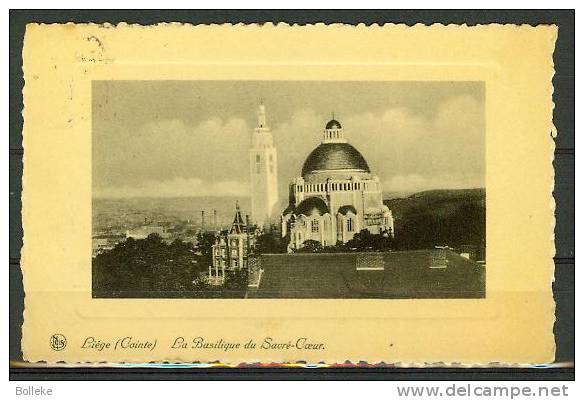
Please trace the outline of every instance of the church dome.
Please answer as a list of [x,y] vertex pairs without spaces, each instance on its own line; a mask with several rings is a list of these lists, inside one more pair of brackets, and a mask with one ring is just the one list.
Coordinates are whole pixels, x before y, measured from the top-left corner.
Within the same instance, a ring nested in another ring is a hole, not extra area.
[[342,129],[341,123],[334,119],[332,119],[326,124],[325,129]]
[[300,215],[301,214],[306,216],[317,215],[323,215],[330,212],[326,203],[321,198],[315,197],[309,197],[301,202],[297,207],[295,211],[296,215]]
[[286,215],[293,214],[295,210],[295,208],[293,204],[289,204],[287,208],[284,210],[283,215]]
[[322,143],[310,153],[305,162],[302,169],[302,176],[318,171],[337,170],[356,170],[364,172],[370,172],[369,166],[364,158],[358,150],[348,143]]
[[357,212],[354,206],[352,205],[345,205],[341,207],[340,206],[338,213],[343,214],[341,215],[346,215],[350,212],[356,215],[357,215]]

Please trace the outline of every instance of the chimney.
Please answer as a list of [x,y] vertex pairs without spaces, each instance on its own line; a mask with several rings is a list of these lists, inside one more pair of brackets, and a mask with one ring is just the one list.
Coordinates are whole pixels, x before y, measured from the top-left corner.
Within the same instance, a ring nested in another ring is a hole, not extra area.
[[216,230],[217,230],[217,211],[215,208],[213,211],[213,229]]
[[201,230],[205,231],[205,211],[203,210],[201,210]]

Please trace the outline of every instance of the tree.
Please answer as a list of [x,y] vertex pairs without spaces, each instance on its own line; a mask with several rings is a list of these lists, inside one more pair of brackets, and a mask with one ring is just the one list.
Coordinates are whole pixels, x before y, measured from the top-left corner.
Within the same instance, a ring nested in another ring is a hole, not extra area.
[[281,253],[280,244],[276,239],[273,233],[269,232],[268,233],[264,233],[258,236],[256,244],[256,248],[255,250],[256,254],[266,254]]
[[426,208],[416,208],[403,215],[396,222],[396,236],[394,240],[394,248],[401,250],[432,248],[439,245],[447,245],[453,247],[457,247],[461,245],[473,245],[477,247],[479,260],[484,257],[486,222],[484,205],[471,202],[463,202],[459,204],[453,204],[446,212],[436,213]]
[[216,238],[215,234],[211,232],[202,232],[197,235],[197,243],[195,247],[196,252],[201,256],[200,263],[204,266],[208,266],[212,264],[212,246],[215,244]]
[[231,291],[244,291],[247,289],[248,281],[248,273],[247,269],[243,269],[232,271],[226,273],[224,285],[224,289]]
[[146,238],[137,240],[130,238],[123,242],[119,243],[111,250],[98,255],[93,260],[93,292],[95,297],[191,297],[192,291],[196,289],[193,280],[198,276],[197,267],[197,262],[192,244],[176,240],[170,244],[166,244],[159,235],[153,234]]
[[211,235],[203,234],[196,250],[192,243],[176,240],[169,244],[164,242],[159,235],[151,235],[144,239],[128,239],[117,244],[112,250],[101,253],[93,259],[93,296],[105,298],[158,298],[239,298],[245,295],[247,287],[247,270],[243,269],[239,271],[228,273],[223,287],[209,285],[205,272],[210,264],[200,265],[204,256],[211,258]]
[[364,229],[354,235],[352,239],[345,244],[346,248],[353,250],[360,251],[387,251],[391,250],[392,246],[392,237],[379,234],[371,234],[368,229]]
[[303,242],[303,246],[299,249],[298,248],[297,252],[302,253],[318,253],[323,251],[323,247],[321,243],[319,241],[311,240],[307,240]]

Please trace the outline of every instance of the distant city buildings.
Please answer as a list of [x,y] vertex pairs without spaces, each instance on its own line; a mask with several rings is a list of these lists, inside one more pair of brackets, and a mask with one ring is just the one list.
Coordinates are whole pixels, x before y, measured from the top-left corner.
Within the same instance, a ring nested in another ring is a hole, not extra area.
[[[130,238],[137,240],[145,239],[150,235],[155,234],[162,238],[164,242],[170,243],[175,240],[180,240],[184,242],[197,243],[197,235],[202,232],[218,232],[217,210],[213,208],[211,223],[205,223],[205,210],[200,211],[201,221],[189,218],[182,219],[171,215],[163,215],[157,210],[154,217],[152,212],[148,213],[134,211],[128,214],[124,213],[119,213],[114,224],[111,218],[106,218],[97,215],[93,225],[92,246],[92,257],[106,251],[113,249],[117,244]],[[141,215],[139,220],[136,215]]]
[[152,234],[156,234],[163,238],[167,238],[170,236],[167,232],[165,226],[149,225],[145,225],[131,230],[126,230],[126,235],[125,233],[126,238],[140,239],[144,239],[148,237],[148,236]]
[[113,249],[118,242],[125,240],[125,236],[121,234],[101,234],[99,235],[94,235],[92,238],[92,256],[96,256],[96,255],[109,250]]

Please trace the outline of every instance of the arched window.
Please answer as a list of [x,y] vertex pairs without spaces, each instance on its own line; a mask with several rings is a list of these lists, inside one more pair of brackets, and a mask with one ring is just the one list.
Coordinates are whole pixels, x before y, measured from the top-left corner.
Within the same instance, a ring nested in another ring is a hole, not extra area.
[[311,231],[314,233],[318,233],[319,231],[319,221],[315,219],[316,220],[312,220],[311,225]]

